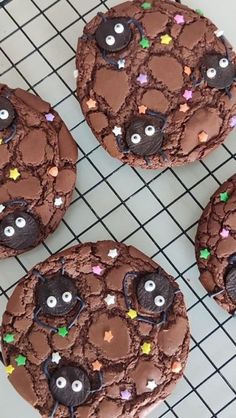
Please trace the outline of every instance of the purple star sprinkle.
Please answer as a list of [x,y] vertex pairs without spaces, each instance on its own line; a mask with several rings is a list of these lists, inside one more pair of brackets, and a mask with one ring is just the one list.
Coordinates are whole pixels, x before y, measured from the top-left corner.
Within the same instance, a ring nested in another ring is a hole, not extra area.
[[175,14],[174,20],[175,20],[177,24],[184,24],[185,22],[184,16],[179,14],[177,14],[176,16]]
[[45,117],[48,122],[52,122],[53,121],[55,117],[52,113],[49,113],[45,115]]
[[131,399],[132,395],[130,391],[126,390],[122,391],[121,390],[120,395],[122,400],[127,400],[127,401]]
[[140,74],[138,78],[137,76],[137,80],[141,85],[144,84],[148,83],[148,78],[147,74]]
[[234,116],[230,119],[230,127],[234,128],[236,125],[236,115]]
[[192,90],[185,90],[184,94],[183,95],[183,96],[187,101],[191,99],[192,99],[193,94]]

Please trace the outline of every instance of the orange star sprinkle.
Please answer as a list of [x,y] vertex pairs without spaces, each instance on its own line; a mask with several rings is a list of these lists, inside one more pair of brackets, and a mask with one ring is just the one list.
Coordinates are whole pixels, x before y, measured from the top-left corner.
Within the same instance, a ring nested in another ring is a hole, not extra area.
[[182,370],[182,366],[180,362],[178,361],[174,361],[171,368],[172,372],[177,374]]
[[141,114],[145,114],[147,109],[148,108],[144,105],[142,105],[138,107],[140,115]]
[[179,108],[180,112],[186,113],[190,108],[187,104],[187,103],[180,105],[180,110]]
[[208,139],[209,135],[204,131],[203,131],[199,133],[198,138],[200,143],[206,143]]
[[102,367],[102,365],[97,359],[96,361],[92,363],[93,369],[93,371],[100,371]]
[[190,67],[186,66],[184,68],[184,73],[189,76],[191,75],[192,71]]
[[48,174],[52,176],[53,177],[57,177],[59,172],[58,168],[56,166],[54,167],[53,167],[48,170]]
[[91,98],[86,102],[86,103],[89,109],[95,109],[97,105],[97,102]]
[[104,341],[108,342],[109,344],[113,338],[113,335],[111,331],[106,331],[104,337]]

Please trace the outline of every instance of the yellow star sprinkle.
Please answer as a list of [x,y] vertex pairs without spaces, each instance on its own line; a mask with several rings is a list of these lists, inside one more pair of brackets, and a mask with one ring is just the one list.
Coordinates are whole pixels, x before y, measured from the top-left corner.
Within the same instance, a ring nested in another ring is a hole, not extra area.
[[163,35],[161,37],[161,44],[168,45],[171,43],[172,39],[172,37],[167,34]]
[[147,355],[150,354],[151,350],[151,344],[146,342],[145,341],[141,347],[141,349],[142,353]]
[[20,173],[17,168],[13,168],[15,169],[10,169],[9,176],[9,178],[14,180],[14,181],[18,179],[20,177]]
[[136,310],[130,309],[127,314],[131,319],[135,319],[137,316],[137,311]]
[[15,369],[12,365],[10,365],[6,367],[5,370],[8,375],[11,375]]
[[0,138],[0,145],[4,144],[3,143],[3,138]]

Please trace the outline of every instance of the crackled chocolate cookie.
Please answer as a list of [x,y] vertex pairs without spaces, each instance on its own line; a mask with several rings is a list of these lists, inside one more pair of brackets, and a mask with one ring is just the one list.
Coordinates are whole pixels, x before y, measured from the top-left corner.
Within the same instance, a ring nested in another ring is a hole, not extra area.
[[165,0],[151,0],[147,2],[140,0],[128,1],[113,8],[105,14],[100,13],[85,27],[83,36],[79,39],[76,64],[78,69],[77,92],[86,119],[95,135],[106,150],[113,156],[130,165],[152,169],[189,163],[202,158],[222,143],[227,135],[236,124],[236,59],[231,47],[221,31],[208,19],[198,12],[176,2]]
[[62,120],[49,104],[40,98],[20,89],[13,90],[4,85],[0,84],[0,259],[16,255],[35,247],[52,232],[56,229],[70,203],[75,183],[76,173],[77,148],[73,139]]
[[189,326],[183,296],[176,282],[158,265],[142,253],[133,247],[111,241],[83,244],[51,257],[43,263],[39,264],[20,281],[9,301],[2,321],[2,352],[10,382],[20,394],[24,398],[37,409],[43,417],[68,418],[138,418],[147,416],[147,413],[170,394],[183,373],[189,351]]
[[203,285],[211,296],[225,309],[233,315],[236,311],[236,175],[233,175],[230,179],[225,182],[215,193],[201,216],[196,237],[196,256],[200,271],[200,280]]

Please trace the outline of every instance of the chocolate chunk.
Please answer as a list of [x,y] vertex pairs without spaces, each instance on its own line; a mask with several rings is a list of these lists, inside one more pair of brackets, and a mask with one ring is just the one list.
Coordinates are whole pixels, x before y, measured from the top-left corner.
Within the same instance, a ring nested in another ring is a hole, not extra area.
[[120,51],[127,47],[131,40],[132,36],[132,32],[129,24],[127,19],[123,18],[105,18],[99,26],[97,30],[95,35],[96,41],[99,47],[104,50],[108,52],[115,52]]
[[9,100],[2,96],[0,96],[0,131],[6,129],[11,126],[15,118],[15,112],[14,108],[12,104]]
[[231,269],[227,275],[225,280],[226,284],[226,290],[229,296],[236,305],[236,265],[235,267]]
[[230,88],[236,78],[236,69],[234,63],[224,56],[219,54],[208,54],[203,59],[201,68],[202,74],[209,87],[220,89]]
[[36,219],[32,215],[27,212],[20,211],[16,211],[7,215],[0,223],[0,244],[13,249],[20,250],[26,250],[31,248],[36,245],[39,239],[40,235],[40,227]]

